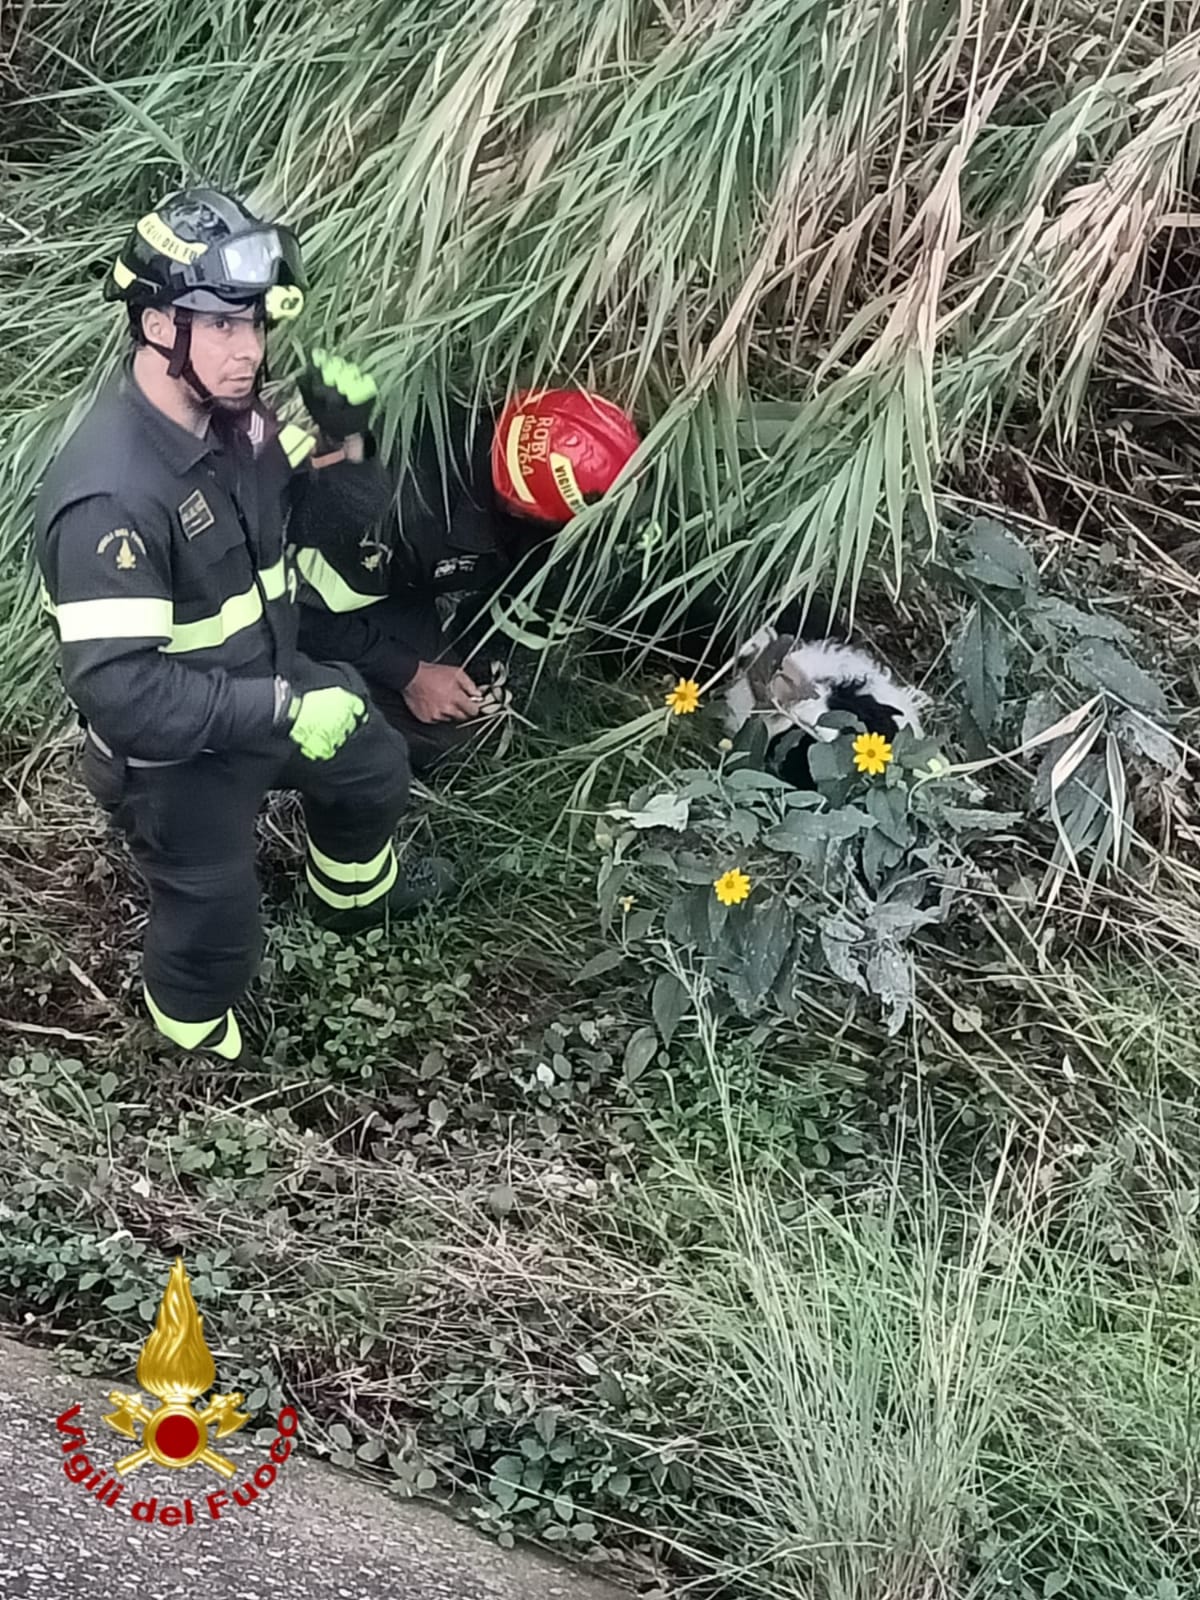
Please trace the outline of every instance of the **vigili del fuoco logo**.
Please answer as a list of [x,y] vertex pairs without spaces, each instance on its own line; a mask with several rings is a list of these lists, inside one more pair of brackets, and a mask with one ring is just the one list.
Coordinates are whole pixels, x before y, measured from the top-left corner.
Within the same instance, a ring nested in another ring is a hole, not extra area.
[[[138,1445],[108,1468],[94,1466],[83,1426],[77,1421],[83,1409],[79,1402],[57,1417],[66,1476],[108,1509],[127,1509],[132,1520],[169,1526],[194,1525],[198,1521],[194,1498],[160,1502],[159,1496],[126,1500],[127,1479],[148,1462],[174,1471],[204,1466],[229,1481],[237,1475],[239,1466],[212,1443],[235,1433],[251,1420],[241,1393],[211,1394],[216,1382],[216,1367],[203,1335],[203,1320],[196,1307],[183,1259],[175,1258],[152,1331],[141,1349],[136,1369],[138,1388],[157,1398],[157,1405],[144,1404],[140,1393],[111,1392],[108,1399],[115,1409],[102,1419],[108,1427]],[[289,1457],[299,1418],[291,1406],[279,1412],[267,1458],[230,1494],[218,1489],[201,1496],[201,1520],[217,1521],[225,1511],[248,1506],[275,1482],[277,1468]],[[211,1396],[199,1409],[195,1403],[206,1395]]]

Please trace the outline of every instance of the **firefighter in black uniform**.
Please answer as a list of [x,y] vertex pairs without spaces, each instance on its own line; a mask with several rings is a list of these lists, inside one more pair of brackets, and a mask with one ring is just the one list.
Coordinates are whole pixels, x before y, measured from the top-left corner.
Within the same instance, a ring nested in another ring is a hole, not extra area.
[[398,467],[372,456],[353,480],[344,472],[323,477],[297,508],[290,527],[300,573],[300,644],[316,660],[353,662],[382,712],[406,737],[414,767],[421,770],[470,739],[482,717],[502,703],[492,691],[488,664],[469,663],[479,682],[461,665],[472,654],[471,627],[487,599],[525,582],[557,532],[581,509],[609,489],[640,444],[633,421],[611,402],[582,390],[557,390],[519,394],[498,418],[447,402],[444,417],[428,424]]
[[237,1058],[241,1038],[233,1010],[256,971],[262,942],[254,856],[255,818],[268,788],[299,789],[307,828],[306,877],[313,916],[347,933],[418,906],[448,887],[446,864],[427,860],[401,873],[392,838],[409,793],[405,741],[371,708],[362,678],[344,665],[318,665],[297,649],[296,575],[285,548],[286,502],[300,503],[323,474],[351,479],[374,388],[358,371],[326,358],[300,382],[320,439],[280,424],[259,398],[267,322],[298,312],[306,285],[297,245],[287,229],[265,226],[228,195],[197,189],[173,197],[137,224],[106,279],[105,294],[127,305],[134,348],[61,450],[39,493],[35,524],[44,603],[57,631],[65,686],[85,726],[83,778],[128,839],[151,896],[143,965],[144,996],[157,1028],[175,1044]]

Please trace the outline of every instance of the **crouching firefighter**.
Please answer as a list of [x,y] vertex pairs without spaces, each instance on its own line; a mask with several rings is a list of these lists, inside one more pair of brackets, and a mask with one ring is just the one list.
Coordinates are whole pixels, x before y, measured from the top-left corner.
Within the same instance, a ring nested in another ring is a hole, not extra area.
[[[362,468],[333,463],[295,509],[290,527],[300,571],[300,644],[316,660],[350,662],[360,671],[382,713],[405,735],[414,767],[421,771],[474,737],[482,716],[497,708],[495,664],[470,661],[472,623],[489,600],[522,584],[548,555],[553,538],[584,506],[602,498],[637,450],[640,438],[632,420],[613,403],[580,390],[556,390],[518,394],[498,418],[448,403],[440,426],[427,425],[399,466],[380,461],[368,434]],[[338,424],[346,433],[365,425],[365,415],[351,411]]]
[[[56,629],[65,687],[84,724],[83,777],[125,836],[150,892],[142,971],[146,1003],[158,1030],[177,1046],[237,1058],[241,1041],[234,1009],[257,970],[262,941],[254,854],[256,814],[268,789],[300,791],[307,832],[306,876],[310,911],[325,925],[348,933],[417,907],[449,886],[448,868],[435,860],[400,869],[392,837],[408,796],[410,776],[404,740],[370,707],[366,687],[353,670],[311,661],[297,649],[296,582],[285,552],[285,502],[316,482],[312,436],[280,424],[259,398],[268,323],[299,311],[306,285],[298,245],[287,229],[265,225],[229,196],[201,188],[176,195],[138,222],[106,278],[105,296],[127,306],[133,347],[51,465],[38,497],[35,529],[44,603]],[[322,380],[308,374],[318,428]],[[340,369],[342,387],[361,383],[360,375]]]

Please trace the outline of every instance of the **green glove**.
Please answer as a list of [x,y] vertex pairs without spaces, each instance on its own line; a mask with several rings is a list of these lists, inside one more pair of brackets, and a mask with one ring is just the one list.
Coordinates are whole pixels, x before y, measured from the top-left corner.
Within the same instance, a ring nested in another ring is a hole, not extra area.
[[367,431],[377,391],[375,380],[357,366],[322,350],[313,350],[307,370],[299,380],[300,392],[311,417],[323,435],[330,440],[338,440]]
[[339,687],[328,687],[310,691],[294,700],[289,708],[289,736],[298,746],[305,757],[312,760],[326,760],[332,757],[366,715],[366,706],[361,698]]

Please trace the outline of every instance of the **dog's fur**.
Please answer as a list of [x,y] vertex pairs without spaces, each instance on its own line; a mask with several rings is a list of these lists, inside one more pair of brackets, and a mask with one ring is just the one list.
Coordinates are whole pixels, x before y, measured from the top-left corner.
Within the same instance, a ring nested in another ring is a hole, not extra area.
[[[927,701],[918,691],[896,683],[887,669],[867,652],[848,643],[831,640],[803,641],[768,627],[761,628],[738,653],[738,670],[725,692],[727,733],[735,737],[751,718],[762,717],[768,736],[768,762],[777,766],[780,775],[798,787],[811,783],[807,753],[814,741],[829,742],[837,737],[837,729],[819,725],[819,719],[829,711],[845,711],[858,718],[867,730],[891,738],[904,727],[923,738],[922,713]],[[808,737],[792,743],[785,756],[773,758],[781,740],[796,729]]]

